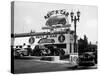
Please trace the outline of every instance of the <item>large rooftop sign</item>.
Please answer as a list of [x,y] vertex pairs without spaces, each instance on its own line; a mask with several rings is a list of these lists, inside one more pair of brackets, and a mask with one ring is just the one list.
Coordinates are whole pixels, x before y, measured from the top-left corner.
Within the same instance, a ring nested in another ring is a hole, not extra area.
[[69,13],[64,10],[54,10],[56,11],[52,10],[54,11],[48,12],[46,16],[43,17],[46,19],[47,19],[46,24],[48,26],[57,25],[61,24],[59,25],[64,25],[68,24],[68,19],[67,18],[69,14]]
[[43,17],[46,19],[46,25],[45,23],[46,27],[42,27],[42,29],[48,29],[53,30],[59,28],[57,29],[61,28],[59,29],[64,28],[69,28],[70,26],[68,21],[68,17],[69,13],[68,11],[67,13],[65,9],[61,10],[55,10],[48,12],[46,16]]

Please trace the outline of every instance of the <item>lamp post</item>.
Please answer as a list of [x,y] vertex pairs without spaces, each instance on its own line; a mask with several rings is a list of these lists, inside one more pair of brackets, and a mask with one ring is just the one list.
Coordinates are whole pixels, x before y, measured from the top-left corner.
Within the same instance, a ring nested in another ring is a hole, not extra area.
[[80,11],[78,11],[76,16],[75,14],[74,16],[74,12],[72,12],[70,13],[71,17],[71,22],[74,22],[74,29],[75,33],[74,40],[74,52],[77,52],[77,46],[76,41],[77,37],[76,39],[77,35],[76,32],[76,28],[77,20],[79,23],[80,17]]

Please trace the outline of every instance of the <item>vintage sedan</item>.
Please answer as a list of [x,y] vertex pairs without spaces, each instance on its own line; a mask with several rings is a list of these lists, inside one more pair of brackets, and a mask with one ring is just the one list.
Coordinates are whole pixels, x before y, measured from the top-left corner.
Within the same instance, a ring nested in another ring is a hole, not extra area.
[[50,52],[48,51],[51,51],[47,49],[44,45],[36,45],[34,49],[33,50],[33,55],[36,56],[45,56],[50,54]]
[[45,45],[45,47],[49,49],[51,53],[50,54],[50,55],[59,56],[66,54],[65,53],[65,51],[63,49],[59,48],[55,47],[57,46],[51,45]]
[[94,66],[95,64],[95,62],[93,54],[87,53],[82,53],[84,54],[80,54],[79,57],[79,63],[78,61],[79,65],[80,66]]

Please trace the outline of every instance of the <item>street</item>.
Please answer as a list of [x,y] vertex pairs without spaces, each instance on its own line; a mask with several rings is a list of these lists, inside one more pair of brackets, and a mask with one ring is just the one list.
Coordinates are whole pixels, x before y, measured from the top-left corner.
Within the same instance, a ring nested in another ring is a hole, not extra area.
[[42,72],[58,71],[62,71],[73,70],[89,69],[93,69],[98,68],[96,66],[90,67],[73,67],[75,66],[69,63],[50,63],[50,61],[46,61],[48,62],[41,60],[39,60],[39,56],[36,60],[36,58],[26,58],[18,59],[14,59],[14,73],[18,73],[16,74],[21,73],[29,73]]

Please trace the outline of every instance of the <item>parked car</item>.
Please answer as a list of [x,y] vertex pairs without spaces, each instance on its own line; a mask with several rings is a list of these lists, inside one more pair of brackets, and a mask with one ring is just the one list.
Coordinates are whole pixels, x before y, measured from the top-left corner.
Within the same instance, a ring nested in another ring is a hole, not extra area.
[[52,55],[56,56],[63,55],[65,54],[65,51],[63,49],[59,48],[55,47],[57,46],[51,45],[45,45],[45,47],[49,49],[51,53],[49,54]]
[[97,54],[97,50],[93,52],[94,58],[96,65],[98,63],[97,58],[98,60]]
[[27,56],[29,56],[27,48],[23,48],[25,49],[22,49],[19,51],[20,57]]
[[34,49],[33,50],[33,55],[36,56],[44,56],[49,55],[49,50],[43,45],[36,45]]
[[20,55],[19,51],[22,49],[22,46],[16,46],[16,48],[14,48],[14,57],[19,57]]
[[16,57],[20,57],[32,55],[32,48],[31,50],[30,46],[28,46],[24,48],[20,47],[17,47],[14,51],[14,56]]
[[79,61],[78,62],[79,66],[94,66],[95,64],[95,62],[93,54],[91,54],[88,52],[84,53],[79,55]]
[[55,56],[64,55],[65,53],[66,52],[62,49],[55,47],[57,46],[51,45],[36,45],[34,49],[33,50],[33,55],[36,56]]

